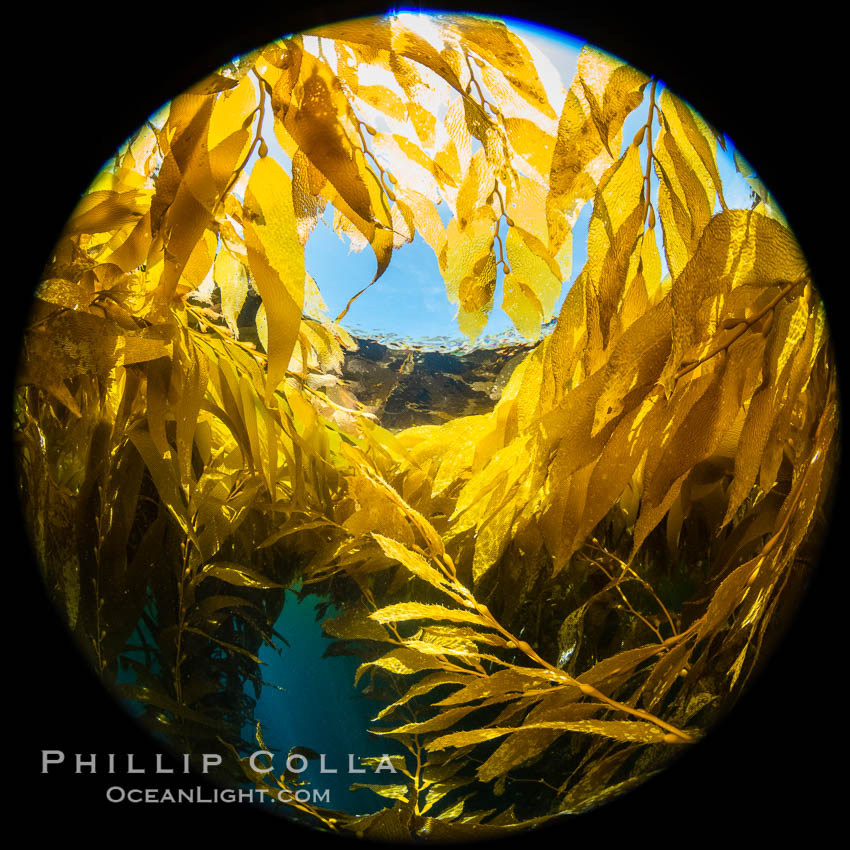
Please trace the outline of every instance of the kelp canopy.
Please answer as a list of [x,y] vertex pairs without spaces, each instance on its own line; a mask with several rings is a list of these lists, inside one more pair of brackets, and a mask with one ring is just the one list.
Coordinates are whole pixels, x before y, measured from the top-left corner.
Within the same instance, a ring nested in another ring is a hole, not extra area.
[[[24,344],[15,409],[20,494],[47,588],[107,686],[143,707],[146,723],[180,752],[224,754],[220,781],[289,789],[293,776],[255,773],[245,756],[263,745],[262,730],[244,740],[263,684],[258,652],[286,632],[285,591],[297,585],[345,609],[322,628],[363,659],[355,686],[370,678],[387,694],[372,728],[410,750],[392,784],[374,787],[388,802],[378,814],[360,817],[292,801],[297,816],[327,830],[382,839],[485,837],[591,808],[643,781],[701,735],[727,710],[763,659],[817,549],[838,449],[837,381],[823,306],[798,243],[761,189],[748,210],[727,207],[717,163],[718,134],[659,82],[587,46],[561,105],[538,75],[530,47],[499,20],[443,15],[415,25],[409,16],[350,22],[278,41],[238,60],[179,97],[129,139],[74,211],[37,291]],[[475,339],[493,309],[504,309],[520,333],[536,341],[570,277],[573,226],[584,204],[591,205],[586,262],[564,300],[554,329],[522,358],[490,412],[391,433],[340,377],[358,343],[326,311],[303,250],[318,225],[375,254],[377,280],[416,233],[434,250],[461,331]],[[622,131],[632,113],[641,117],[635,136]]]

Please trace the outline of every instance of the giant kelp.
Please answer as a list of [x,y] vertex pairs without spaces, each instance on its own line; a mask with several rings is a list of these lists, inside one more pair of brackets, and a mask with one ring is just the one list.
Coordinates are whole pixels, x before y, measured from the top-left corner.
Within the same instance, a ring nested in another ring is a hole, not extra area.
[[[836,377],[824,311],[801,249],[766,196],[744,210],[727,206],[715,156],[722,137],[657,81],[587,46],[559,110],[538,75],[530,48],[499,20],[441,15],[419,29],[400,17],[345,23],[277,42],[236,61],[178,98],[126,143],[74,211],[39,286],[25,341],[15,411],[21,495],[34,547],[51,593],[104,682],[143,707],[147,723],[181,752],[223,752],[222,780],[286,789],[293,777],[258,774],[244,756],[263,742],[243,739],[263,683],[258,648],[285,638],[285,594],[297,583],[343,606],[343,616],[323,619],[326,633],[363,657],[354,686],[369,677],[388,694],[371,731],[391,736],[411,752],[394,785],[372,785],[389,803],[365,818],[291,803],[320,827],[378,838],[477,838],[589,808],[643,781],[727,711],[759,663],[815,552],[838,449]],[[562,305],[555,328],[524,355],[491,411],[392,432],[381,425],[340,376],[357,343],[328,312],[304,262],[304,245],[325,218],[355,247],[373,250],[376,282],[416,232],[433,248],[461,330],[474,339],[486,325],[501,274],[503,308],[522,335],[536,341],[570,275],[573,229],[583,205],[591,204],[587,260]],[[253,343],[244,330],[250,291],[258,296]],[[640,116],[634,138],[623,139],[624,122]],[[277,163],[270,152],[269,127],[285,157]],[[437,205],[452,211],[444,227]]]

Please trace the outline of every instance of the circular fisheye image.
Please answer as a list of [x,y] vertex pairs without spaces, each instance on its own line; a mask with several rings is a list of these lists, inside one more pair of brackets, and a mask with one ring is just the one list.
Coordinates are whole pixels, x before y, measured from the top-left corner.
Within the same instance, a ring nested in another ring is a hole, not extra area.
[[[214,783],[196,793],[243,802],[319,832],[372,842],[467,842],[520,834],[598,809],[650,780],[707,736],[757,677],[797,605],[826,530],[839,450],[838,379],[826,312],[808,261],[774,197],[730,139],[657,78],[580,39],[516,19],[465,13],[397,11],[290,34],[234,59],[150,115],[104,165],[69,217],[34,292],[19,355],[13,411],[16,482],[27,535],[48,594],[97,678],[165,751]],[[114,782],[109,803],[134,802],[131,787]],[[172,803],[177,792],[164,788],[144,802]],[[45,767],[66,756],[46,750]]]

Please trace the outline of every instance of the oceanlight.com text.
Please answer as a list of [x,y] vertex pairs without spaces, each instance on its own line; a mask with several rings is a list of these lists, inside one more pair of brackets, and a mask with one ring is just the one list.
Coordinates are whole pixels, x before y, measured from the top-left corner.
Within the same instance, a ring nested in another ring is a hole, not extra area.
[[274,794],[260,789],[207,788],[199,786],[188,789],[133,788],[127,789],[120,786],[111,786],[106,792],[107,801],[113,803],[143,803],[147,804],[170,803],[262,803],[274,799],[284,803],[299,803],[328,804],[330,800],[329,789],[298,789],[294,791],[283,789]]

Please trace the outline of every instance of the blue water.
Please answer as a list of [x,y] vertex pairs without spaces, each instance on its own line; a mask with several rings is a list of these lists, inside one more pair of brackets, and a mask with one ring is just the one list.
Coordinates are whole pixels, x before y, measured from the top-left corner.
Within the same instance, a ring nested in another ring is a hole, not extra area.
[[[264,645],[259,654],[263,679],[277,687],[264,687],[255,710],[267,747],[276,754],[273,763],[276,774],[283,771],[288,751],[295,746],[308,747],[325,757],[326,768],[337,768],[337,774],[320,774],[318,761],[312,761],[299,777],[312,783],[307,787],[328,791],[328,799],[322,806],[354,813],[371,813],[383,807],[385,799],[366,789],[348,790],[352,783],[395,784],[398,776],[385,770],[376,774],[369,767],[364,774],[349,774],[349,754],[353,755],[355,767],[360,767],[359,758],[405,753],[395,741],[384,736],[370,735],[367,729],[384,704],[363,696],[360,692],[367,684],[368,674],[361,679],[356,691],[353,685],[354,674],[363,660],[353,656],[321,657],[333,640],[325,636],[315,617],[315,605],[321,600],[310,595],[299,603],[294,595],[287,594],[285,607],[275,627],[290,645],[279,647],[280,653]],[[341,612],[329,607],[326,617],[338,616]],[[251,739],[251,732],[246,732],[246,738]]]

